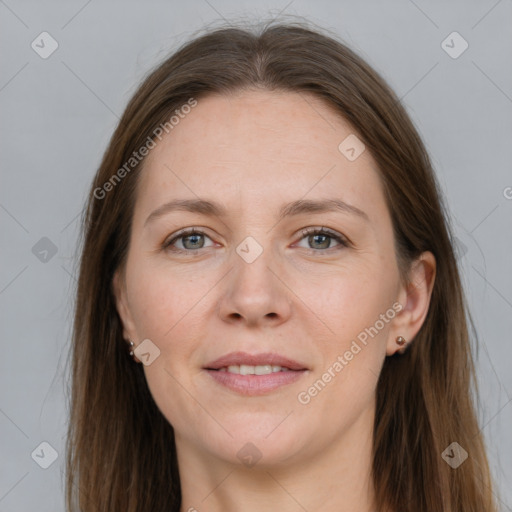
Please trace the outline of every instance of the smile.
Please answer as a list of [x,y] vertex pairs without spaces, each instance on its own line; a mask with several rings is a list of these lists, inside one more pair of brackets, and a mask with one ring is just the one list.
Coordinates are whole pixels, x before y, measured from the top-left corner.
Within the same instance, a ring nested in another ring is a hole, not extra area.
[[267,364],[268,365],[260,365],[256,366],[248,365],[232,365],[223,367],[218,369],[218,371],[232,373],[232,374],[249,375],[267,375],[272,373],[281,372],[291,371],[289,368],[280,366]]

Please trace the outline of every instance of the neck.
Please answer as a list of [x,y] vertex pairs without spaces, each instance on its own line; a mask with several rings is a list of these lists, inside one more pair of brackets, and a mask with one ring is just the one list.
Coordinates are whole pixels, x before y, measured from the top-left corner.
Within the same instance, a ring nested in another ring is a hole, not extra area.
[[354,424],[322,451],[308,457],[294,457],[297,462],[270,466],[259,466],[247,467],[230,463],[206,454],[182,437],[176,436],[182,498],[181,512],[236,512],[243,508],[244,512],[259,512],[263,510],[278,510],[282,512],[354,512],[370,512],[375,510],[373,483],[371,475],[374,408],[366,409]]

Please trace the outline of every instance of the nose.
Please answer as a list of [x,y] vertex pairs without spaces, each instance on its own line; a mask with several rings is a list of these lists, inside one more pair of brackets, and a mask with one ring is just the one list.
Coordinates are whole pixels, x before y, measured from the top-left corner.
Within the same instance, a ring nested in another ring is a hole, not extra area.
[[237,253],[233,256],[233,267],[225,281],[220,305],[219,313],[224,321],[232,323],[243,323],[251,327],[268,324],[275,326],[284,322],[290,317],[292,310],[291,292],[285,283],[285,278],[276,259],[272,257],[270,250],[265,250],[254,259],[241,256]]

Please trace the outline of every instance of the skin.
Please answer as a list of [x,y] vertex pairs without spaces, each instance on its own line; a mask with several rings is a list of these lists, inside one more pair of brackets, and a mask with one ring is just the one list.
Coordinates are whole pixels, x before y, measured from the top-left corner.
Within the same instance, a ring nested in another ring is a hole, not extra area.
[[[205,98],[148,154],[138,190],[126,268],[115,273],[114,288],[125,337],[137,344],[149,338],[161,353],[144,371],[154,400],[175,430],[183,500],[181,511],[215,512],[277,510],[285,512],[321,511],[372,511],[375,506],[370,472],[376,384],[384,359],[402,348],[394,341],[398,335],[413,341],[427,314],[435,273],[435,258],[427,251],[411,266],[416,286],[403,286],[399,279],[391,222],[375,163],[368,150],[351,162],[338,149],[338,144],[354,131],[347,122],[315,96],[287,92],[247,91],[229,97],[216,95]],[[243,396],[218,384],[202,369],[208,362],[235,350],[257,353],[274,351],[308,365],[309,370],[297,381],[262,396]],[[354,356],[307,405],[296,398],[322,376],[350,347],[357,335],[375,323],[397,301],[403,308]],[[367,213],[368,221],[347,212],[308,213],[277,221],[278,208],[296,199],[320,199],[337,197]],[[172,199],[199,198],[223,202],[228,212],[224,218],[175,210],[144,225],[151,212]],[[332,238],[302,236],[301,228],[324,226],[351,240],[347,248]],[[250,235],[264,250],[251,264],[238,255],[235,249]],[[180,254],[161,247],[176,231],[194,226],[207,234],[178,239],[173,247],[189,252]],[[252,443],[261,457],[252,468],[242,463],[236,454],[247,443]]]

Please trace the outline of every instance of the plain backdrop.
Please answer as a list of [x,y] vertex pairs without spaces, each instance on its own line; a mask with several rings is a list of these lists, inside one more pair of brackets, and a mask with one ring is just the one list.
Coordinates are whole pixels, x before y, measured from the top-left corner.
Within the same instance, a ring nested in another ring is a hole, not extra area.
[[479,418],[504,511],[512,511],[512,337],[512,168],[512,0],[437,1],[403,0],[385,1],[286,0],[278,1],[193,0],[187,1],[1,1],[0,6],[0,129],[1,163],[0,213],[2,244],[0,272],[1,349],[0,370],[0,512],[64,512],[63,478],[68,407],[66,361],[69,353],[73,298],[76,281],[76,248],[80,213],[92,179],[108,141],[127,102],[146,73],[204,25],[226,20],[301,16],[333,31],[380,72],[401,98],[425,142],[445,195],[454,231],[464,283],[480,340],[477,362],[481,399]]

